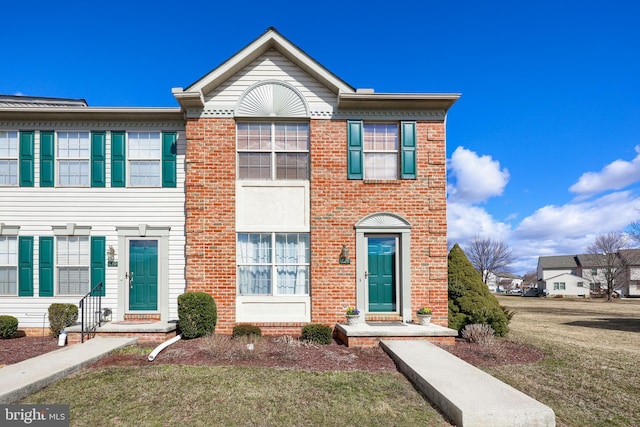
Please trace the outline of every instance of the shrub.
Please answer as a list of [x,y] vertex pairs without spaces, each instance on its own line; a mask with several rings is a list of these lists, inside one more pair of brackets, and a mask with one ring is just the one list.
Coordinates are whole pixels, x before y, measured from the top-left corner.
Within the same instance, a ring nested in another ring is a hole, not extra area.
[[482,344],[486,343],[494,338],[494,331],[492,327],[487,324],[480,324],[476,323],[474,324],[468,324],[462,329],[461,336],[468,341],[473,343]]
[[18,321],[15,317],[7,315],[2,315],[0,318],[0,339],[6,339],[14,337],[17,331],[18,327]]
[[203,336],[213,334],[217,321],[217,311],[216,304],[212,296],[204,292],[190,292],[182,294],[178,298],[178,326],[184,339],[189,339]]
[[249,324],[240,324],[233,327],[232,338],[244,337],[242,336],[249,337],[262,337],[262,331],[258,326]]
[[78,318],[78,308],[75,304],[53,303],[48,307],[48,317],[52,336],[58,337],[65,328],[76,323]]
[[332,341],[332,331],[331,327],[325,325],[319,324],[310,324],[302,327],[302,339],[311,342],[324,345],[330,344]]
[[461,331],[466,325],[476,323],[487,324],[492,327],[496,335],[503,336],[507,334],[509,321],[513,313],[500,306],[495,296],[490,293],[487,286],[482,282],[482,278],[479,272],[475,270],[458,244],[455,244],[448,256],[448,287],[449,327]]

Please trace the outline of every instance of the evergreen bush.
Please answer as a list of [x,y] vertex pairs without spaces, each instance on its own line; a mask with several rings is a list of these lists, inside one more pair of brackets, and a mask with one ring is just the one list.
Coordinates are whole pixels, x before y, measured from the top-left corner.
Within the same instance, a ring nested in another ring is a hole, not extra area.
[[75,304],[61,303],[52,303],[48,309],[48,318],[50,326],[51,335],[57,338],[66,327],[76,324],[78,317],[78,308]]
[[331,344],[332,340],[332,328],[328,326],[320,324],[310,324],[302,327],[302,333],[301,337],[303,340],[323,345]]
[[508,331],[508,323],[513,313],[500,306],[495,296],[490,293],[487,286],[483,283],[481,275],[468,260],[463,250],[456,243],[448,254],[448,289],[449,327],[460,332],[467,324],[487,324],[491,326],[497,336],[504,336]]
[[258,326],[249,324],[240,324],[233,327],[232,338],[236,338],[244,336],[249,337],[262,337],[262,331]]
[[217,309],[216,304],[213,298],[210,294],[203,292],[190,292],[182,294],[178,298],[178,325],[183,338],[190,339],[213,334],[217,321]]
[[6,339],[14,337],[17,332],[18,326],[18,319],[12,316],[6,315],[0,315],[0,339]]

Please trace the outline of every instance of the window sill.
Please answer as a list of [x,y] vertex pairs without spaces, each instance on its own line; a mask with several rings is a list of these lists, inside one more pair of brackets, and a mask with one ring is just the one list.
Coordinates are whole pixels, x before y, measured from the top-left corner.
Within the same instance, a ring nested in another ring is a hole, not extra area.
[[364,182],[363,183],[368,185],[370,184],[374,185],[376,184],[397,185],[401,185],[403,180],[398,179],[394,180],[370,180],[366,179],[362,181]]

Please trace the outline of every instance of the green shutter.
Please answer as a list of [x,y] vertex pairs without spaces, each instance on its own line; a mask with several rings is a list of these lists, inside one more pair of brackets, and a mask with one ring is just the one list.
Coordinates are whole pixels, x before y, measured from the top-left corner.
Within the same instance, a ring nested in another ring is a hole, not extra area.
[[363,128],[362,121],[348,121],[347,137],[348,139],[348,179],[363,179],[363,146],[362,142]]
[[55,152],[54,131],[42,131],[40,134],[40,187],[54,187],[55,183],[55,171],[54,166]]
[[18,267],[19,271],[18,278],[19,287],[18,294],[20,296],[34,296],[33,283],[33,237],[27,236],[20,236],[18,242]]
[[39,295],[45,297],[50,297],[54,296],[54,237],[50,236],[41,236],[39,239]]
[[29,131],[27,132],[20,132],[19,145],[19,185],[22,187],[34,187],[34,131]]
[[91,261],[90,288],[92,289],[100,283],[104,284],[103,285],[100,295],[105,297],[105,289],[106,285],[105,280],[105,258],[106,254],[105,249],[105,237],[101,236],[91,236]]
[[116,132],[111,132],[111,187],[126,187],[126,153],[125,132],[121,131]]
[[106,132],[92,132],[91,137],[91,187],[105,187],[105,150]]
[[401,152],[401,178],[406,179],[416,179],[416,122],[401,122],[401,137],[402,141]]
[[176,187],[176,138],[176,132],[163,132],[162,137],[162,187]]

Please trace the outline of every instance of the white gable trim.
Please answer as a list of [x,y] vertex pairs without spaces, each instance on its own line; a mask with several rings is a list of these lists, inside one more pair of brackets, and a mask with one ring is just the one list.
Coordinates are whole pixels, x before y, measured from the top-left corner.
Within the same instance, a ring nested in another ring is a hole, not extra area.
[[275,29],[270,28],[261,36],[221,65],[185,89],[179,88],[172,89],[174,96],[185,108],[192,108],[196,106],[204,106],[204,95],[211,92],[215,88],[248,65],[269,49],[275,49],[326,87],[335,93],[354,93],[355,89],[340,79],[313,59],[303,51],[281,35]]

